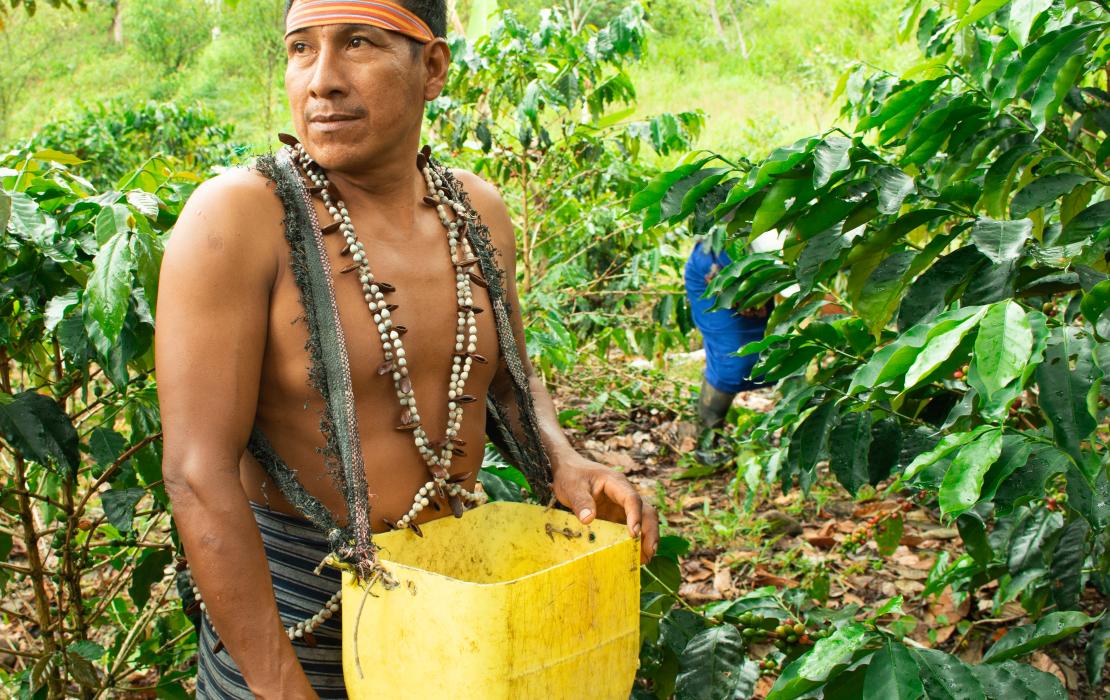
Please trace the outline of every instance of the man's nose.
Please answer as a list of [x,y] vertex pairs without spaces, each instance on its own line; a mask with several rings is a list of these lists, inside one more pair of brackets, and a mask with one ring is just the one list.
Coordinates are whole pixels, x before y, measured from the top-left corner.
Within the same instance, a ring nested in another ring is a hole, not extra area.
[[327,98],[347,94],[348,88],[341,50],[332,46],[330,42],[325,42],[313,66],[313,72],[308,87],[309,95],[314,98]]

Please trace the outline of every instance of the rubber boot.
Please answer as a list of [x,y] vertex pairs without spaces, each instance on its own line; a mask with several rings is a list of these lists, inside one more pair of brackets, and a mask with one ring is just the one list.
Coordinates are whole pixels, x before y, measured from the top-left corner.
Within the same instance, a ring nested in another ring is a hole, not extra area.
[[723,424],[733,400],[737,394],[722,392],[715,388],[703,377],[697,404],[697,413],[702,430],[709,430],[718,428]]
[[719,391],[703,378],[697,405],[697,412],[702,436],[695,454],[699,462],[711,466],[718,466],[725,463],[732,456],[725,450],[721,450],[719,445],[721,436],[718,430],[723,424],[736,394]]

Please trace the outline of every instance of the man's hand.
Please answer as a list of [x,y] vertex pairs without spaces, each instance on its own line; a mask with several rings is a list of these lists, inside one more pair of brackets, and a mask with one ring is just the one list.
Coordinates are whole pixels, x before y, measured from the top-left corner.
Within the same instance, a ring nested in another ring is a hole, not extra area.
[[646,564],[655,554],[659,540],[659,522],[655,508],[644,502],[634,487],[623,474],[613,469],[586,459],[576,454],[559,463],[554,475],[553,488],[558,501],[572,510],[583,524],[589,524],[596,517],[615,522],[625,522],[631,536],[641,538],[641,563]]

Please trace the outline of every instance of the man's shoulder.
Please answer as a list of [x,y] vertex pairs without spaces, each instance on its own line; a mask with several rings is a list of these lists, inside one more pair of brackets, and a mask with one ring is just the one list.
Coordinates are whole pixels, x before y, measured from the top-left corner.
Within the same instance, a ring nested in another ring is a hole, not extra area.
[[469,198],[471,205],[489,228],[493,244],[504,254],[512,254],[515,249],[515,238],[510,216],[502,195],[496,186],[471,171],[453,167],[450,172],[459,182]]
[[177,255],[187,259],[204,260],[209,252],[240,263],[269,265],[273,261],[282,237],[283,213],[280,201],[275,195],[269,180],[256,170],[234,167],[202,183],[189,198],[175,226],[167,247],[167,255]]
[[202,183],[190,198],[190,202],[226,206],[228,213],[234,213],[260,206],[280,208],[280,201],[275,197],[270,180],[256,169],[248,167],[235,167],[226,170]]

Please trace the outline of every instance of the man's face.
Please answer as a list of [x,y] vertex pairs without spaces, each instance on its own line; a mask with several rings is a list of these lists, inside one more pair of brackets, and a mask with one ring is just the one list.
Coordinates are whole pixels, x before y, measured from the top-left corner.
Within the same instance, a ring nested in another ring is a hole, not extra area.
[[285,40],[288,56],[286,88],[296,132],[310,155],[325,169],[340,171],[361,171],[373,164],[406,154],[418,146],[420,126],[426,100],[435,98],[442,88],[446,67],[439,55],[445,50],[432,44],[421,48],[405,36],[369,25],[342,24],[306,28],[290,33]]

